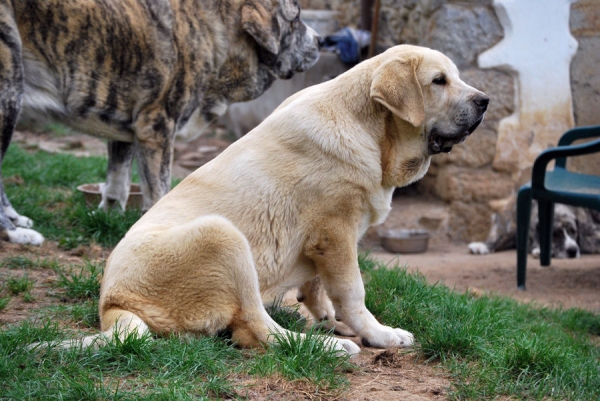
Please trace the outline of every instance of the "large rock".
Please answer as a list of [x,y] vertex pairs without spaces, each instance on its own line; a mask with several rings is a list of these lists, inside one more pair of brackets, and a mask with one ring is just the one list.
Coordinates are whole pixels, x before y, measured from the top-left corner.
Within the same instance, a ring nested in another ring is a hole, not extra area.
[[499,42],[503,36],[503,31],[492,8],[484,6],[449,4],[445,4],[433,14],[429,24],[426,41],[429,46],[442,52],[452,59],[459,68],[464,68],[475,64],[476,59],[479,54]]
[[[577,126],[600,125],[600,75],[597,68],[600,64],[600,2],[596,0],[581,0],[572,5],[570,22],[572,34],[579,41],[579,47],[571,65],[571,79],[573,94],[573,104],[575,120]],[[596,155],[589,155],[575,158],[571,166],[575,170],[591,174],[600,175],[600,157]]]
[[436,182],[436,193],[443,199],[447,201],[484,202],[495,199],[503,199],[510,195],[514,190],[515,185],[510,175],[493,171],[490,169],[476,169],[459,167],[452,165],[445,165],[438,171]]
[[453,201],[450,206],[447,231],[446,235],[453,240],[466,242],[475,241],[482,241],[486,239],[491,226],[491,216],[492,212],[487,203],[476,203],[460,201]]

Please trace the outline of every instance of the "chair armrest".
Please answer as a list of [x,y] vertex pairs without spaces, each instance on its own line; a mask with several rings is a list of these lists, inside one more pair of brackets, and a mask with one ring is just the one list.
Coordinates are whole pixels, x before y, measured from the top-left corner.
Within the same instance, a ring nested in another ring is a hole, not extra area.
[[600,137],[600,126],[588,126],[586,127],[577,127],[570,130],[563,134],[559,140],[558,146],[566,146],[571,144],[577,140],[591,138],[596,137]]
[[600,139],[582,144],[569,146],[561,146],[553,148],[550,148],[540,153],[533,164],[532,173],[532,188],[545,188],[544,184],[547,165],[553,160],[558,158],[556,167],[564,168],[565,166],[566,157],[583,155],[598,152],[600,152]]

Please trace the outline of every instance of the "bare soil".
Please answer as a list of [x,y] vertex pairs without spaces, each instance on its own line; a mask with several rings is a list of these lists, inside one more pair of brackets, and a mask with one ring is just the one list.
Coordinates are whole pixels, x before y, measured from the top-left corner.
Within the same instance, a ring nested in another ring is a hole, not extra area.
[[[459,291],[500,294],[525,302],[533,302],[539,305],[568,308],[577,307],[600,313],[600,255],[584,255],[580,259],[552,260],[552,266],[541,268],[538,260],[530,257],[528,261],[527,291],[517,291],[516,286],[516,251],[508,251],[482,256],[469,255],[465,244],[450,243],[439,228],[446,206],[443,202],[409,194],[394,197],[392,212],[383,227],[388,228],[413,228],[431,224],[434,235],[426,252],[418,254],[389,254],[382,249],[375,230],[369,232],[361,245],[363,249],[370,251],[372,256],[391,265],[407,265],[410,271],[420,271],[431,283],[440,282]],[[276,379],[237,378],[241,383],[250,384],[247,395],[251,399],[264,399],[281,400],[325,398],[351,400],[435,400],[447,398],[450,383],[448,375],[435,363],[426,363],[416,358],[415,354],[394,350],[381,351],[363,347],[363,352],[353,359],[359,368],[348,375],[352,386],[342,395],[328,394],[314,394],[314,390],[300,383],[292,383]],[[106,154],[104,141],[80,134],[56,136],[29,132],[17,132],[13,140],[29,148],[37,148],[53,152],[73,153],[81,156]],[[55,259],[68,264],[81,264],[85,260],[105,259],[111,251],[97,246],[83,247],[67,252],[60,249],[51,240],[40,247],[24,246],[0,242],[0,260],[19,254],[34,259]],[[36,281],[32,291],[35,301],[27,303],[15,296],[5,309],[0,312],[0,328],[28,317],[40,307],[61,301],[50,293],[48,284],[58,277],[50,270],[31,270],[26,273]],[[217,132],[176,148],[174,175],[181,178],[222,151],[230,142]],[[23,272],[2,267],[0,271],[0,283]]]

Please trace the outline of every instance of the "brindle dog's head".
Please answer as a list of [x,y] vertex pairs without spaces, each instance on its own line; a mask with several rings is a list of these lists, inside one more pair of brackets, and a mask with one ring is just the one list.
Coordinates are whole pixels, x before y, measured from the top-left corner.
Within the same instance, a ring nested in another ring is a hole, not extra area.
[[259,47],[259,59],[270,71],[277,78],[289,79],[297,72],[303,72],[314,64],[318,60],[322,39],[314,30],[306,25],[300,18],[300,8],[295,0],[248,0],[242,8],[242,25],[245,31],[255,40]]

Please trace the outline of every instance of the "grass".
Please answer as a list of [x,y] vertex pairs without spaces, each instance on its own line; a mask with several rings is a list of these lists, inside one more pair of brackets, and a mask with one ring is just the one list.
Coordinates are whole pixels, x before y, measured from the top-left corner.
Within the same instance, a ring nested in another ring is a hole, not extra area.
[[[32,342],[61,340],[96,332],[99,324],[97,310],[102,263],[88,261],[76,267],[54,259],[33,259],[23,256],[0,257],[0,265],[9,276],[0,287],[0,312],[9,309],[11,299],[29,294],[36,269],[51,269],[57,273],[56,284],[40,283],[56,301],[50,306],[31,311],[31,319],[0,327],[0,400],[169,400],[245,398],[255,377],[275,378],[305,384],[315,396],[342,396],[348,385],[347,372],[357,368],[346,357],[328,351],[293,310],[277,304],[269,311],[280,324],[308,333],[304,341],[295,335],[280,336],[276,345],[266,350],[240,350],[223,337],[211,338],[133,336],[101,348],[82,351],[57,349],[32,351],[28,347]],[[501,398],[521,399],[600,400],[600,315],[578,309],[560,310],[521,304],[506,298],[457,293],[441,285],[429,285],[420,274],[411,274],[399,267],[390,269],[362,254],[359,261],[366,286],[366,305],[382,323],[412,331],[418,342],[415,351],[423,363],[439,363],[451,377],[450,398],[475,400]],[[16,209],[36,221],[38,230],[67,249],[94,242],[109,247],[115,244],[140,214],[123,215],[100,212],[86,207],[82,196],[74,190],[79,183],[103,181],[106,162],[101,158],[80,158],[39,152],[34,156],[13,145],[9,150],[4,167],[5,184]]]
[[66,273],[59,269],[57,271],[59,277],[57,285],[66,291],[66,296],[74,300],[84,300],[88,298],[97,299],[100,291],[100,281],[103,271],[102,267],[95,263],[87,262],[75,273],[71,272]]
[[369,309],[387,324],[406,328],[414,333],[419,342],[418,351],[424,359],[440,361],[452,375],[451,397],[457,399],[488,399],[503,396],[511,396],[523,399],[556,399],[593,400],[600,399],[600,347],[590,339],[598,334],[599,315],[577,309],[563,310],[541,308],[520,304],[510,299],[490,296],[474,297],[469,294],[458,294],[441,285],[429,285],[419,274],[408,274],[405,270],[376,268],[371,261],[363,261],[364,273],[368,282],[366,302]]
[[2,166],[6,192],[16,210],[33,220],[36,224],[35,229],[48,239],[58,242],[63,249],[71,249],[94,242],[106,247],[113,247],[130,227],[141,215],[139,210],[128,210],[123,213],[113,210],[107,212],[97,209],[91,209],[86,206],[83,195],[76,190],[77,186],[85,183],[100,182],[105,180],[107,160],[101,157],[92,157],[80,158],[65,154],[49,154],[45,152],[30,153],[17,146],[10,146]]
[[9,269],[21,269],[25,270],[27,269],[31,270],[40,269],[49,269],[56,270],[60,266],[58,261],[54,260],[45,259],[39,260],[33,260],[27,257],[20,255],[15,256],[11,256],[6,258],[0,262],[0,267],[5,267]]
[[33,286],[33,281],[29,279],[27,275],[19,278],[13,277],[9,278],[6,283],[7,287],[9,291],[12,295],[20,295],[18,294],[29,292]]

